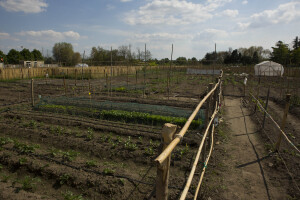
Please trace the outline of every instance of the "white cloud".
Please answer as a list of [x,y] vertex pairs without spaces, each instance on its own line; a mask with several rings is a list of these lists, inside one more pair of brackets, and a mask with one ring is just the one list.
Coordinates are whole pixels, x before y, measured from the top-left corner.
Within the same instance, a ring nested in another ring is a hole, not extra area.
[[107,4],[106,7],[107,10],[114,10],[115,8],[116,7],[110,4]]
[[122,2],[129,2],[133,0],[131,0],[119,0]]
[[0,33],[0,39],[6,39],[10,37],[10,34],[9,33],[1,32]]
[[291,2],[279,5],[276,9],[272,10],[265,10],[262,12],[253,14],[250,18],[250,22],[241,23],[237,24],[242,28],[248,28],[246,27],[252,28],[267,27],[265,26],[283,23],[290,23],[291,21],[298,20],[300,19],[300,11],[299,13],[300,7],[300,2],[293,1]]
[[194,39],[192,40],[197,41],[209,41],[218,39],[225,38],[229,36],[228,32],[224,31],[226,30],[214,29],[205,29],[205,30],[195,35]]
[[243,2],[241,3],[245,5],[249,3],[248,2],[247,0],[243,0],[245,1],[241,1]]
[[216,15],[221,16],[233,17],[233,18],[237,16],[239,13],[239,11],[237,10],[232,10],[228,9],[223,11],[219,14]]
[[190,40],[194,37],[190,34],[178,34],[163,32],[159,32],[161,33],[138,34],[134,34],[133,37],[134,41],[139,42],[155,42],[160,41],[167,42],[175,40],[177,41],[180,40]]
[[0,40],[13,41],[19,41],[19,39],[12,36],[8,33],[4,32],[0,32]]
[[207,0],[207,2],[202,4],[190,2],[186,0],[152,0],[147,2],[144,6],[140,6],[138,10],[133,10],[126,14],[124,21],[128,24],[132,25],[143,24],[164,24],[168,25],[189,24],[198,23],[203,22],[213,17],[213,11],[227,3],[231,2],[233,0]]
[[44,30],[40,31],[23,31],[19,33],[18,34],[18,35],[23,36],[28,36],[37,38],[41,39],[52,40],[56,41],[57,40],[72,39],[77,40],[81,37],[79,33],[73,31],[61,32],[57,32],[53,30]]
[[4,8],[6,10],[10,12],[16,12],[33,13],[39,13],[45,11],[48,6],[48,4],[43,0],[2,0],[4,1],[0,1],[0,6]]

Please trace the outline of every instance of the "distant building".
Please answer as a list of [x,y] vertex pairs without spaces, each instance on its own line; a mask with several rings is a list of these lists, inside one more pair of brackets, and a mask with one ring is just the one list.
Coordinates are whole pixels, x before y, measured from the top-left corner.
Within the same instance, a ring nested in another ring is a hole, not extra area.
[[20,61],[20,65],[24,67],[29,67],[27,68],[31,67],[29,68],[34,67],[44,67],[45,65],[44,66],[44,61]]

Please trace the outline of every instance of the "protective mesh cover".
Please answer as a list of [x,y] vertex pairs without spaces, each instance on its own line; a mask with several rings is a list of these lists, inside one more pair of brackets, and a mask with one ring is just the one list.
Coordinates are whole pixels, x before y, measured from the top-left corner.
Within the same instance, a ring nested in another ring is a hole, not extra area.
[[[42,97],[36,107],[38,107],[41,105],[56,105],[73,106],[89,108],[101,110],[121,110],[133,112],[141,112],[148,113],[156,115],[168,116],[179,117],[183,117],[188,118],[194,110],[188,109],[169,106],[159,105],[142,104],[129,102],[100,101],[98,101],[84,97]],[[199,118],[204,119],[204,111],[200,110],[195,119]]]

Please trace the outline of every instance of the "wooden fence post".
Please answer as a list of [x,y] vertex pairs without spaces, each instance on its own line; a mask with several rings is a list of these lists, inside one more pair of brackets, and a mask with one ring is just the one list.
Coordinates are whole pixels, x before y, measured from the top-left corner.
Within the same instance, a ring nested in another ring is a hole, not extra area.
[[[169,172],[171,156],[171,153],[170,156],[161,164],[158,163],[157,166],[156,188],[156,199],[159,200],[167,200],[168,198],[168,192]],[[163,151],[173,139],[175,132],[176,134],[177,126],[169,123],[166,123],[163,128],[162,131],[162,142],[163,144],[162,149],[159,153],[163,152]]]
[[135,91],[137,89],[137,85],[138,77],[138,73],[136,69],[136,76],[135,87]]
[[75,86],[77,86],[77,69],[75,69]]
[[[212,94],[208,99],[206,105],[206,126],[208,125],[209,121],[209,117],[211,109],[211,102]],[[211,91],[212,87],[213,87],[213,83],[209,83],[208,90],[207,90],[208,92]]]
[[[268,89],[266,102],[265,109],[267,112],[269,97],[270,91],[270,87],[269,85]],[[264,112],[263,122],[262,125],[263,130],[264,129],[266,114],[266,112]]]
[[91,88],[90,77],[88,80],[88,90],[90,94],[91,92]]
[[65,96],[67,94],[67,90],[65,77],[64,75],[63,82],[65,90]]
[[[286,122],[287,116],[289,110],[290,102],[291,94],[287,94],[286,97],[286,101],[285,108],[282,121],[281,125],[281,129],[284,130]],[[279,148],[281,143],[282,137],[282,133],[279,133],[278,139],[276,143],[275,149],[278,151],[279,151]]]
[[[213,106],[212,99],[213,99],[212,97],[213,93],[207,100],[206,103],[207,101],[206,112],[206,127],[208,126],[210,119],[211,110],[213,110],[214,104]],[[203,145],[203,149],[201,153],[202,163],[206,162],[205,161],[206,153],[206,145],[207,147],[206,142],[207,144],[206,140],[207,142],[206,138]],[[209,83],[208,90],[209,93],[211,91],[213,87],[213,83]],[[216,91],[215,92],[216,94]]]
[[31,79],[31,94],[32,106],[34,106],[34,79]]
[[[259,74],[259,78],[257,90],[257,94],[256,97],[258,101],[259,99],[259,92],[261,80],[261,76]],[[257,104],[256,102],[254,110],[256,113]]]

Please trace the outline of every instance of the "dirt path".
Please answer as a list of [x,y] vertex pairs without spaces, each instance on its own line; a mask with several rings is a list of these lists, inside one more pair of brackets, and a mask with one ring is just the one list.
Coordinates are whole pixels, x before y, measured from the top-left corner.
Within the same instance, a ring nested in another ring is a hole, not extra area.
[[268,174],[268,159],[269,157],[267,153],[264,149],[264,144],[260,141],[256,124],[251,120],[249,115],[251,114],[247,109],[243,107],[240,98],[227,97],[225,100],[226,103],[224,120],[228,125],[231,131],[230,134],[230,141],[224,144],[226,152],[229,156],[225,158],[224,163],[228,169],[224,174],[224,180],[225,190],[223,195],[225,199],[286,199],[286,191],[281,187],[275,187],[273,184],[269,183]]

